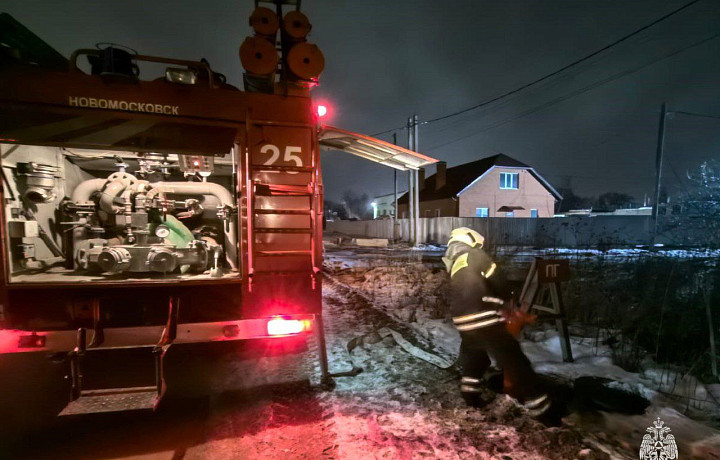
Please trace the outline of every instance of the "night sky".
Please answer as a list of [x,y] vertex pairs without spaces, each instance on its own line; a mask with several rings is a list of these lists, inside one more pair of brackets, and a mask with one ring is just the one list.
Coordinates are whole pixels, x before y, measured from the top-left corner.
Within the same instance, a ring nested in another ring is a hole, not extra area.
[[[372,0],[303,0],[303,9],[314,25],[310,39],[324,51],[327,66],[314,97],[330,102],[334,112],[330,124],[370,135],[404,125],[408,116],[417,113],[422,121],[458,111],[511,90],[562,67],[667,14],[691,0],[510,0],[506,1]],[[484,108],[420,128],[420,151],[455,165],[501,152],[533,166],[556,187],[571,187],[580,195],[595,195],[609,191],[629,192],[639,199],[653,191],[658,114],[662,100],[673,110],[720,116],[720,37],[703,41],[720,32],[720,0],[703,0],[627,41],[547,81]],[[252,33],[246,21],[254,5],[251,0],[196,1],[2,0],[0,10],[9,13],[67,56],[76,48],[91,47],[98,42],[118,42],[146,54],[188,59],[207,58],[216,70],[227,75],[229,82],[240,86],[241,72],[237,51],[244,37]],[[703,159],[720,158],[720,119],[678,115],[668,120],[665,175],[670,194],[683,190],[677,179]],[[346,188],[374,195],[392,191],[392,170],[334,151],[323,156],[327,196],[337,200]],[[405,146],[408,133],[399,130],[397,139]]]

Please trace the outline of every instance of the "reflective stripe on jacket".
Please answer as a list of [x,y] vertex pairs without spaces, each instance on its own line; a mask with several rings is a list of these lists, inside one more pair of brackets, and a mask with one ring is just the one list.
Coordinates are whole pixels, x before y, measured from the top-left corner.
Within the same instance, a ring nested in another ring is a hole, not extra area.
[[505,321],[501,312],[502,308],[511,295],[497,266],[480,247],[472,247],[460,242],[454,242],[449,245],[446,254],[445,262],[451,277],[451,289],[450,298],[453,323],[460,332],[470,331],[495,325]]
[[504,322],[504,319],[499,311],[488,310],[478,313],[454,317],[453,318],[453,322],[458,331],[464,332],[489,326],[502,322]]

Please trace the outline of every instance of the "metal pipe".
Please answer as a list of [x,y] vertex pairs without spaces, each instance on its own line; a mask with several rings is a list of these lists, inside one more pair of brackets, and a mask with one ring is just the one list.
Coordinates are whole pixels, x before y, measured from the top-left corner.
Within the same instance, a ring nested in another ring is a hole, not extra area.
[[[216,197],[220,202],[223,207],[235,208],[233,198],[231,193],[221,185],[209,182],[157,182],[159,183],[149,184],[160,192],[167,194],[188,194],[211,195]],[[228,224],[225,230],[225,235],[227,243],[225,249],[226,259],[228,263],[233,269],[237,269],[237,229],[236,222],[231,219],[227,219]]]
[[158,182],[149,184],[158,190],[167,194],[191,194],[212,195],[218,198],[223,206],[227,206],[234,207],[232,194],[227,189],[220,185],[210,182]]
[[93,193],[100,191],[107,181],[106,179],[92,179],[80,183],[73,191],[71,198],[72,202],[78,204],[82,204],[90,202],[90,198]]
[[125,207],[123,206],[114,205],[114,199],[123,192],[126,190],[126,183],[119,181],[112,181],[102,190],[102,194],[99,201],[100,208],[104,211],[111,214],[116,214]]
[[[133,192],[141,192],[149,188],[148,198],[156,193],[171,194],[204,195],[211,195],[217,198],[223,207],[229,207],[234,208],[234,200],[231,193],[221,185],[208,182],[166,182],[148,183],[144,181],[140,181],[133,186]],[[88,203],[93,193],[103,190],[103,194],[100,201],[101,208],[107,212],[113,213],[112,200],[125,189],[125,185],[119,181],[112,182],[106,187],[107,179],[92,179],[83,182],[73,191],[71,199],[75,203]],[[225,230],[227,244],[225,249],[226,259],[233,269],[237,268],[237,225],[232,219],[228,219],[228,224]]]
[[332,383],[332,377],[329,372],[329,367],[325,332],[322,314],[320,313],[315,316],[316,328],[316,335],[320,361],[321,379],[321,384],[328,384]]
[[[206,195],[213,195],[224,205],[234,207],[234,201],[231,193],[221,185],[209,182],[165,182],[149,183],[145,181],[140,181],[133,186],[133,192],[141,192],[149,188],[154,188],[159,192],[179,194]],[[78,185],[72,193],[71,200],[76,203],[85,203],[90,202],[91,195],[96,192],[101,191],[108,181],[105,179],[93,179],[83,182]],[[109,195],[108,190],[112,184],[123,184],[119,181],[114,181],[102,192]],[[114,196],[122,192],[121,188]],[[113,186],[112,191],[120,186]]]
[[[184,60],[136,54],[130,54],[132,60],[185,66],[189,68],[203,70],[208,76],[208,83],[211,88],[214,87],[213,71],[208,64],[204,62]],[[104,50],[98,49],[77,49],[71,55],[69,61],[69,66],[70,72],[81,72],[77,65],[77,60],[80,55],[90,55],[102,57]]]

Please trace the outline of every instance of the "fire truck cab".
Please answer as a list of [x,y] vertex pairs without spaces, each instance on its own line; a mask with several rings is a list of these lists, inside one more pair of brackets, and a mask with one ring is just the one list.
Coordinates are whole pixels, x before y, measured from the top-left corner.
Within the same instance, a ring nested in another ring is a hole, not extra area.
[[[375,139],[320,125],[309,91],[323,67],[322,54],[305,40],[310,25],[296,7],[283,16],[282,7],[294,2],[277,2],[276,11],[258,7],[249,21],[256,34],[241,46],[245,91],[232,86],[205,61],[186,61],[142,55],[115,46],[78,50],[67,60],[6,14],[0,19],[0,162],[2,173],[2,205],[0,209],[0,349],[1,385],[31,388],[43,380],[52,391],[67,394],[63,415],[155,407],[166,392],[218,378],[207,364],[217,349],[264,372],[259,380],[232,366],[234,383],[262,384],[276,372],[283,375],[286,363],[262,368],[257,363],[280,358],[297,362],[313,342],[322,379],[329,380],[321,307],[323,195],[319,145],[350,151],[402,169],[430,164],[434,160]],[[164,75],[148,80],[140,79],[139,68],[146,63],[165,67]],[[138,352],[151,357],[141,373],[126,355]],[[278,57],[274,40],[280,28],[282,41]]]

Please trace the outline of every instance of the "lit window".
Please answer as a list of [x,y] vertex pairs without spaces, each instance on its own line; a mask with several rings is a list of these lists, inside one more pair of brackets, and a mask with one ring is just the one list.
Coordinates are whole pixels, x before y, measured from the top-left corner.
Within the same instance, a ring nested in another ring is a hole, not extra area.
[[505,215],[507,217],[514,217],[514,211],[509,211],[511,212],[506,212]]
[[531,209],[530,213],[530,217],[533,218],[537,218],[538,216],[538,210],[536,209]]
[[518,189],[519,177],[519,173],[500,173],[500,189]]
[[488,214],[489,208],[485,207],[486,208],[476,208],[476,217],[488,217]]

